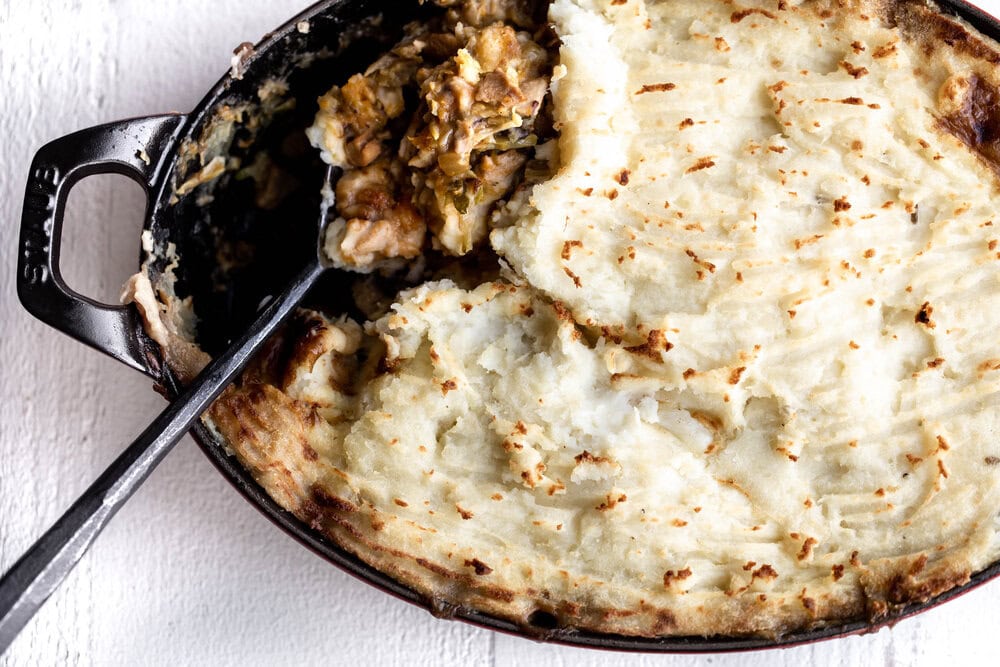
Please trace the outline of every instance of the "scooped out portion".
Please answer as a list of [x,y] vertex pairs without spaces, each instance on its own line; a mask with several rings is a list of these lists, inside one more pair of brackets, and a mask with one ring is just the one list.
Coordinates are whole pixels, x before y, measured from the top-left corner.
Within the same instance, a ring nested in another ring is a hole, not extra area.
[[878,620],[955,587],[1000,557],[1000,353],[1000,213],[992,100],[998,99],[998,45],[921,1],[556,0],[552,2],[445,1],[442,16],[416,26],[380,60],[323,96],[309,139],[341,171],[326,249],[339,267],[371,276],[406,276],[407,289],[386,294],[362,279],[355,293],[366,322],[306,311],[211,410],[211,422],[280,505],[362,559],[433,599],[530,624],[540,611],[563,627],[633,635],[779,635],[850,619]]
[[552,36],[533,17],[544,11],[539,2],[460,3],[431,23],[411,26],[406,38],[362,73],[354,75],[343,85],[334,87],[320,99],[320,111],[307,135],[328,163],[344,170],[336,188],[338,218],[327,237],[327,252],[342,267],[362,271],[396,266],[425,252],[425,244],[452,256],[466,255],[485,240],[497,208],[523,182],[526,164],[535,157],[535,147],[553,135],[545,103],[554,53],[541,43]]

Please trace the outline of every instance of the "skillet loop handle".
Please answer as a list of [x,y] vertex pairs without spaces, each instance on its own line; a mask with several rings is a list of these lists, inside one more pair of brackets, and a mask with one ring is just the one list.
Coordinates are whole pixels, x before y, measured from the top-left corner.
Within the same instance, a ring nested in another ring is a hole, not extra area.
[[164,166],[162,158],[173,143],[186,118],[182,115],[173,114],[116,122],[73,133],[47,144],[38,151],[31,165],[22,214],[19,248],[17,285],[20,302],[35,317],[68,335],[107,354],[157,379],[159,363],[143,333],[139,315],[135,308],[99,303],[70,289],[61,276],[59,265],[62,226],[67,198],[72,187],[85,177],[97,174],[122,174],[138,182],[147,194],[147,219],[154,205],[152,191]]

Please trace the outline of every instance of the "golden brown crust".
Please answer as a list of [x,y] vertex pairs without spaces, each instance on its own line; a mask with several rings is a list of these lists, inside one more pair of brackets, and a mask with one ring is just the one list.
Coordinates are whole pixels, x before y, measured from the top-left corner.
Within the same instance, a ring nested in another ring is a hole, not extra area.
[[927,0],[874,0],[873,4],[878,8],[880,14],[888,24],[900,28],[905,39],[920,44],[928,57],[940,51],[945,50],[976,63],[991,65],[1000,64],[1000,57],[994,41],[984,37],[961,19],[943,14],[938,6]]
[[998,88],[1000,81],[997,66],[1000,62],[1000,47],[995,40],[986,37],[957,17],[943,15],[937,6],[927,0],[882,0],[876,3],[881,17],[889,24],[898,28],[904,40],[916,46],[923,57],[921,64],[925,76],[930,76],[938,90],[939,129],[955,137],[975,152],[996,176],[1000,176],[1000,110]]

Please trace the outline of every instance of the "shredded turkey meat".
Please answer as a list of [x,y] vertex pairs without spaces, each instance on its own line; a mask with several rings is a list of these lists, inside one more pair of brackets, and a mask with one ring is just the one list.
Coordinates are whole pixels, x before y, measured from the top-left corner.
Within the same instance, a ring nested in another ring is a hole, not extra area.
[[543,46],[545,28],[528,33],[543,3],[507,0],[479,3],[437,2],[449,8],[438,20],[411,26],[406,37],[362,74],[353,75],[343,86],[336,86],[320,99],[320,111],[308,135],[328,163],[344,170],[335,190],[338,219],[331,226],[326,245],[328,254],[343,268],[366,271],[401,266],[400,261],[418,256],[428,244],[447,255],[465,256],[487,237],[495,214],[523,180],[525,165],[535,157],[534,149],[551,135],[551,124],[545,117],[552,63],[551,51]]
[[421,254],[426,228],[424,221],[409,200],[409,194],[401,194],[397,185],[403,167],[398,160],[383,159],[366,166],[349,171],[337,182],[336,193],[338,212],[344,217],[343,232],[338,238],[341,253],[359,264],[370,264],[380,259],[395,257],[410,259]]

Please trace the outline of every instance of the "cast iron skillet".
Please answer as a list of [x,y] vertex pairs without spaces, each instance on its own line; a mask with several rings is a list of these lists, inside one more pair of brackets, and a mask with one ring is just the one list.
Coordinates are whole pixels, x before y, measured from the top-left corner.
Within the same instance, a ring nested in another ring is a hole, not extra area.
[[[415,2],[383,3],[376,0],[323,0],[261,40],[244,64],[242,78],[224,77],[189,115],[173,114],[121,121],[77,132],[49,143],[37,152],[31,167],[22,216],[17,288],[23,307],[44,322],[153,378],[166,397],[177,396],[179,384],[160,356],[159,347],[145,336],[135,308],[100,304],[69,289],[59,273],[60,236],[67,194],[78,181],[93,174],[118,173],[134,179],[146,190],[148,201],[144,230],[153,236],[153,252],[142,251],[154,285],[163,279],[169,263],[167,244],[173,244],[182,260],[176,270],[177,294],[192,296],[199,322],[199,344],[210,353],[218,351],[250,322],[263,296],[277,293],[298,270],[315,246],[315,224],[324,169],[301,138],[316,109],[315,99],[331,85],[364,68],[388,44],[395,40],[406,22],[435,10]],[[922,604],[908,605],[875,622],[864,620],[829,625],[775,639],[748,637],[688,637],[653,639],[593,633],[558,627],[558,619],[546,612],[535,612],[525,626],[425,598],[360,561],[279,507],[227,451],[221,439],[199,422],[191,431],[208,458],[251,504],[306,547],[364,581],[440,616],[460,619],[485,628],[563,644],[607,649],[682,653],[728,651],[783,647],[873,631],[954,598],[1000,575],[1000,561],[975,575],[970,582]],[[173,201],[175,186],[196,169],[183,147],[201,138],[223,108],[244,104],[260,108],[259,87],[274,75],[287,79],[295,106],[268,116],[263,128],[238,128],[229,153],[249,165],[260,151],[266,151],[295,184],[293,194],[266,210],[254,205],[253,179],[224,176],[211,191],[211,201],[191,195]],[[1000,22],[961,0],[938,0],[943,10],[962,18],[986,35],[1000,40]],[[316,307],[349,309],[346,285],[335,274],[315,289],[311,297]],[[381,13],[380,23],[369,21]]]

